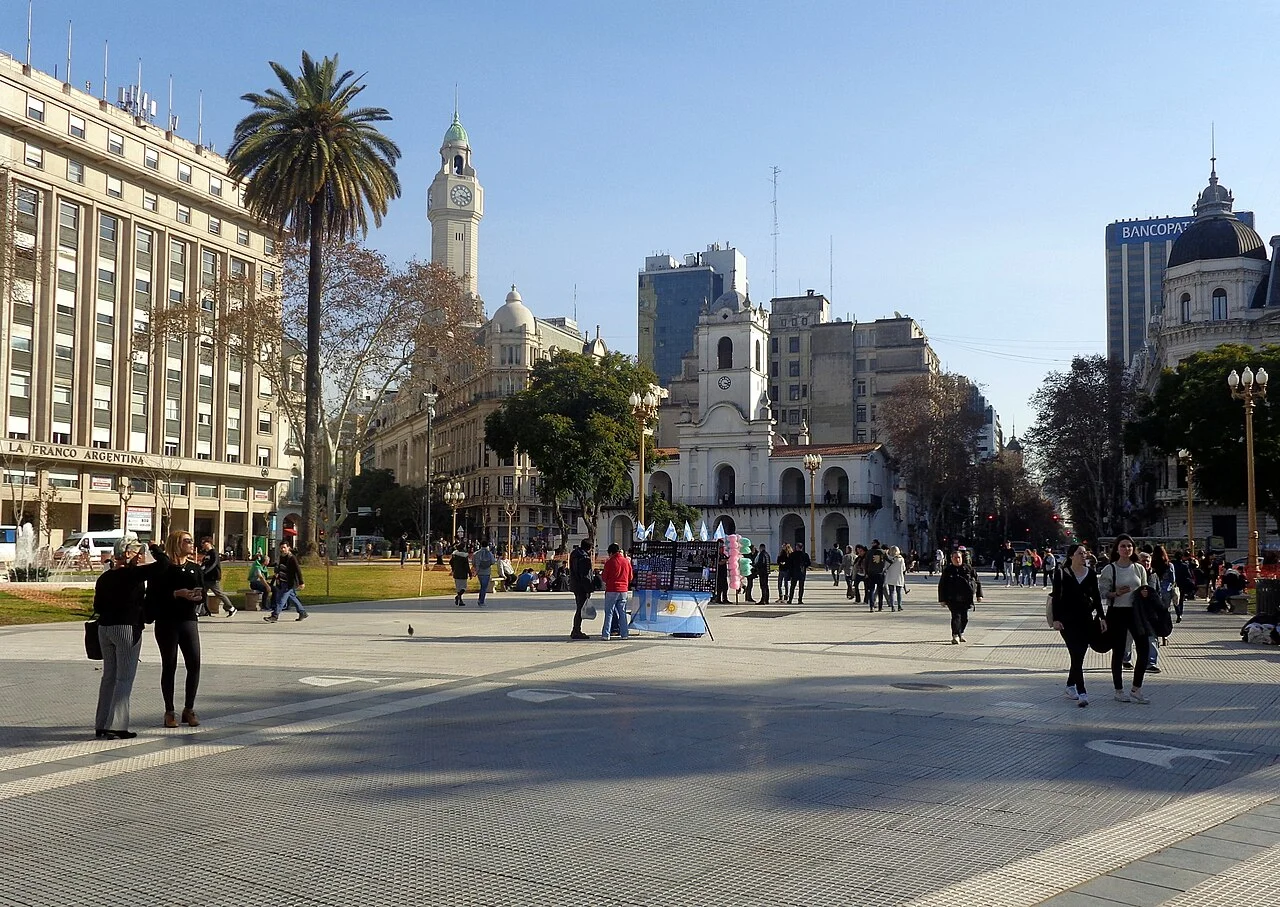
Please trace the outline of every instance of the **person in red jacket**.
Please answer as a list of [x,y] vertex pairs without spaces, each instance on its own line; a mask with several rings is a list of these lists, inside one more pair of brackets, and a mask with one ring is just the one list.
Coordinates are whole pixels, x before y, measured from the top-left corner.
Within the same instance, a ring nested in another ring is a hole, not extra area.
[[604,588],[604,608],[602,639],[606,640],[610,639],[611,627],[623,639],[628,639],[628,615],[626,607],[628,592],[632,579],[632,566],[628,558],[616,543],[609,546],[608,555],[602,573]]

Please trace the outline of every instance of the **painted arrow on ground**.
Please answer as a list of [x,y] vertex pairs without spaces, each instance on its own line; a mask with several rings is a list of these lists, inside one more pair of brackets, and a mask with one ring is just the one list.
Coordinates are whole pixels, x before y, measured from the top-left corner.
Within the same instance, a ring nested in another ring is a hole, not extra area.
[[594,700],[599,697],[616,695],[608,692],[582,693],[567,690],[551,689],[520,689],[508,692],[507,696],[524,701],[536,703],[541,703],[564,698],[574,698],[588,700]]
[[375,684],[396,679],[391,677],[363,677],[341,676],[307,676],[299,679],[301,683],[319,687],[327,687],[356,682],[371,683]]
[[1229,765],[1229,761],[1218,757],[1225,755],[1253,755],[1246,752],[1197,749],[1187,749],[1157,744],[1118,740],[1099,740],[1086,742],[1087,747],[1101,753],[1144,762],[1171,770],[1173,760],[1179,757],[1195,758]]

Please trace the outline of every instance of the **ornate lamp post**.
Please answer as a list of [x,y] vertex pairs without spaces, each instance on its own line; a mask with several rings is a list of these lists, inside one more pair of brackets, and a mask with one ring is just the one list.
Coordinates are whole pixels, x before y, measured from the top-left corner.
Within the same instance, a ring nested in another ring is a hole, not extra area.
[[133,494],[132,482],[130,478],[126,476],[119,476],[117,488],[121,503],[121,508],[120,527],[122,532],[128,531],[127,520],[127,505]]
[[1195,556],[1194,505],[1194,480],[1195,468],[1190,452],[1184,448],[1178,451],[1178,461],[1186,467],[1187,502],[1188,548],[1190,555]]
[[518,476],[513,478],[512,494],[504,498],[503,507],[507,517],[507,538],[506,553],[508,558],[513,557],[513,523],[515,514],[518,509],[518,497],[519,493]]
[[456,480],[450,480],[446,485],[443,497],[445,502],[452,509],[452,542],[456,545],[457,533],[457,513],[465,498],[462,488],[461,483]]
[[1241,375],[1233,369],[1227,379],[1233,398],[1242,400],[1244,404],[1247,478],[1248,540],[1248,552],[1246,570],[1250,582],[1256,578],[1259,567],[1259,542],[1257,526],[1253,434],[1252,420],[1256,401],[1265,398],[1268,376],[1265,368],[1260,368],[1256,374],[1247,365]]
[[639,474],[637,508],[638,524],[642,533],[646,524],[644,511],[645,495],[645,441],[649,430],[649,426],[656,416],[660,400],[658,389],[651,384],[643,394],[634,391],[630,396],[629,403],[633,416],[639,425]]
[[423,594],[425,570],[431,547],[432,464],[432,425],[435,415],[435,408],[439,395],[426,391],[422,395],[426,414],[426,429],[425,446],[426,460],[424,468],[425,483],[424,488],[424,537],[422,545],[420,568],[420,583],[419,596]]
[[816,543],[816,515],[815,484],[816,472],[820,469],[822,462],[821,456],[816,453],[804,454],[803,461],[804,467],[810,474],[810,557],[816,557],[817,548]]

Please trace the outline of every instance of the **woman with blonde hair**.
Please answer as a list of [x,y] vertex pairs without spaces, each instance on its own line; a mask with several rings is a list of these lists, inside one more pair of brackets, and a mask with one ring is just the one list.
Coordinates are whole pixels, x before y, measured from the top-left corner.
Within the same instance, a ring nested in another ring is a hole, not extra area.
[[898,546],[891,546],[888,550],[888,554],[884,577],[885,587],[885,596],[891,612],[894,610],[894,604],[896,598],[896,608],[899,612],[903,610],[902,602],[906,570],[905,561]]
[[162,663],[161,686],[165,704],[164,727],[178,728],[174,691],[178,651],[182,653],[186,674],[184,706],[181,721],[193,728],[201,723],[193,710],[199,683],[201,660],[197,608],[204,600],[205,595],[203,570],[197,555],[192,534],[184,530],[174,530],[166,539],[165,552],[169,560],[168,567],[150,582],[147,597],[149,610],[155,621],[154,632]]

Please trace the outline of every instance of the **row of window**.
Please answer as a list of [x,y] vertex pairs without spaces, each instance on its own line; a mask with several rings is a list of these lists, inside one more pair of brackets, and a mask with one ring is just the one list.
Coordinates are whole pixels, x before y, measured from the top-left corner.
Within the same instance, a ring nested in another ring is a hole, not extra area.
[[[1211,321],[1224,321],[1229,319],[1229,308],[1226,290],[1222,288],[1217,288],[1212,292],[1211,303]],[[1181,322],[1185,324],[1192,321],[1192,302],[1190,294],[1184,293],[1180,298]]]

